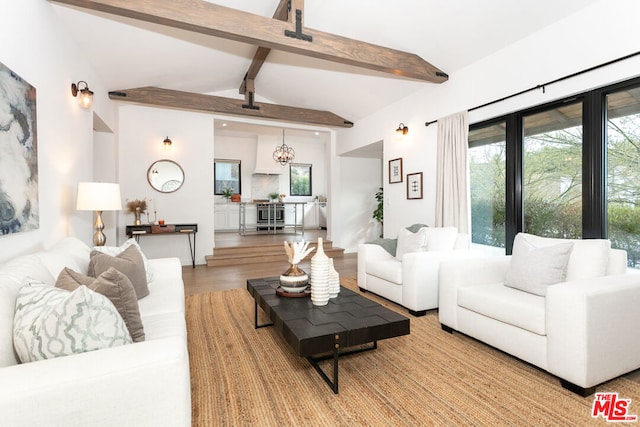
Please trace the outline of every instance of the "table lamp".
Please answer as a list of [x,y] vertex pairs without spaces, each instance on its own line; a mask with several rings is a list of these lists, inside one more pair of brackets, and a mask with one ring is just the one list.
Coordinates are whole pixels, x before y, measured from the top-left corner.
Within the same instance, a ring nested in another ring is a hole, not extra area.
[[91,210],[96,212],[95,233],[93,237],[93,242],[95,246],[104,246],[106,242],[106,236],[103,234],[104,224],[101,217],[103,211],[108,211],[121,210],[122,207],[119,184],[115,183],[89,182],[81,182],[78,185],[76,210]]

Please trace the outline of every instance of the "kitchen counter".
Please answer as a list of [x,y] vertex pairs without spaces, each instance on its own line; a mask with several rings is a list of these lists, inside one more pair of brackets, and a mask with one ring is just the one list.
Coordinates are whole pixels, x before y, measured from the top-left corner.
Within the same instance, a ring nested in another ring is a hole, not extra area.
[[[256,232],[265,232],[271,234],[290,232],[296,233],[300,230],[304,234],[304,207],[308,202],[260,202],[252,201],[250,202],[239,202],[239,235],[246,235],[247,231],[247,227],[254,228]],[[253,210],[252,204],[259,210],[258,205],[262,205],[266,208],[262,213],[258,212],[255,223],[247,223],[247,205]],[[285,210],[287,206],[292,206],[293,219],[290,215],[285,215]],[[278,211],[279,207],[283,208]]]

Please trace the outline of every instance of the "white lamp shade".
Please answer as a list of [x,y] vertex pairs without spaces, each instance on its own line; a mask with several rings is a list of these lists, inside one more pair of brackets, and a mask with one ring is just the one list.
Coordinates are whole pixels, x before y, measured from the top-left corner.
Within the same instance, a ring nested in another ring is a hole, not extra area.
[[76,210],[104,211],[121,210],[122,207],[119,184],[115,183],[87,182],[81,182],[78,185]]

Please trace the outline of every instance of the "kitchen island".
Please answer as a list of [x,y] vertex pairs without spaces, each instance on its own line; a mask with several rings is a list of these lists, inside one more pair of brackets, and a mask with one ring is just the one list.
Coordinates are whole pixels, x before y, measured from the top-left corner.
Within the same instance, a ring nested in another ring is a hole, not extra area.
[[[299,232],[304,233],[304,208],[307,202],[252,202],[239,202],[239,227],[238,231],[240,235],[246,235],[247,230],[258,233],[263,232],[271,234],[290,232],[296,234]],[[247,209],[257,209],[256,223],[247,223]]]

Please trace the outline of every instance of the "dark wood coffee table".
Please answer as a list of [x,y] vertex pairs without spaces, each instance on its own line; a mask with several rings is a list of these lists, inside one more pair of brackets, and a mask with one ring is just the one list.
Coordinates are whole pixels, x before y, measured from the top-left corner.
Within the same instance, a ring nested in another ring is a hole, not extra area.
[[[393,311],[342,286],[339,296],[330,300],[326,306],[314,306],[309,297],[295,298],[276,295],[276,289],[279,285],[279,277],[271,277],[247,280],[247,289],[254,299],[254,325],[256,329],[266,326],[272,326],[276,328],[296,354],[307,359],[337,395],[338,391],[338,357],[343,355],[376,349],[378,340],[410,334],[410,323],[408,318]],[[323,371],[317,362],[333,358],[333,380]],[[258,305],[272,323],[258,324]]]

